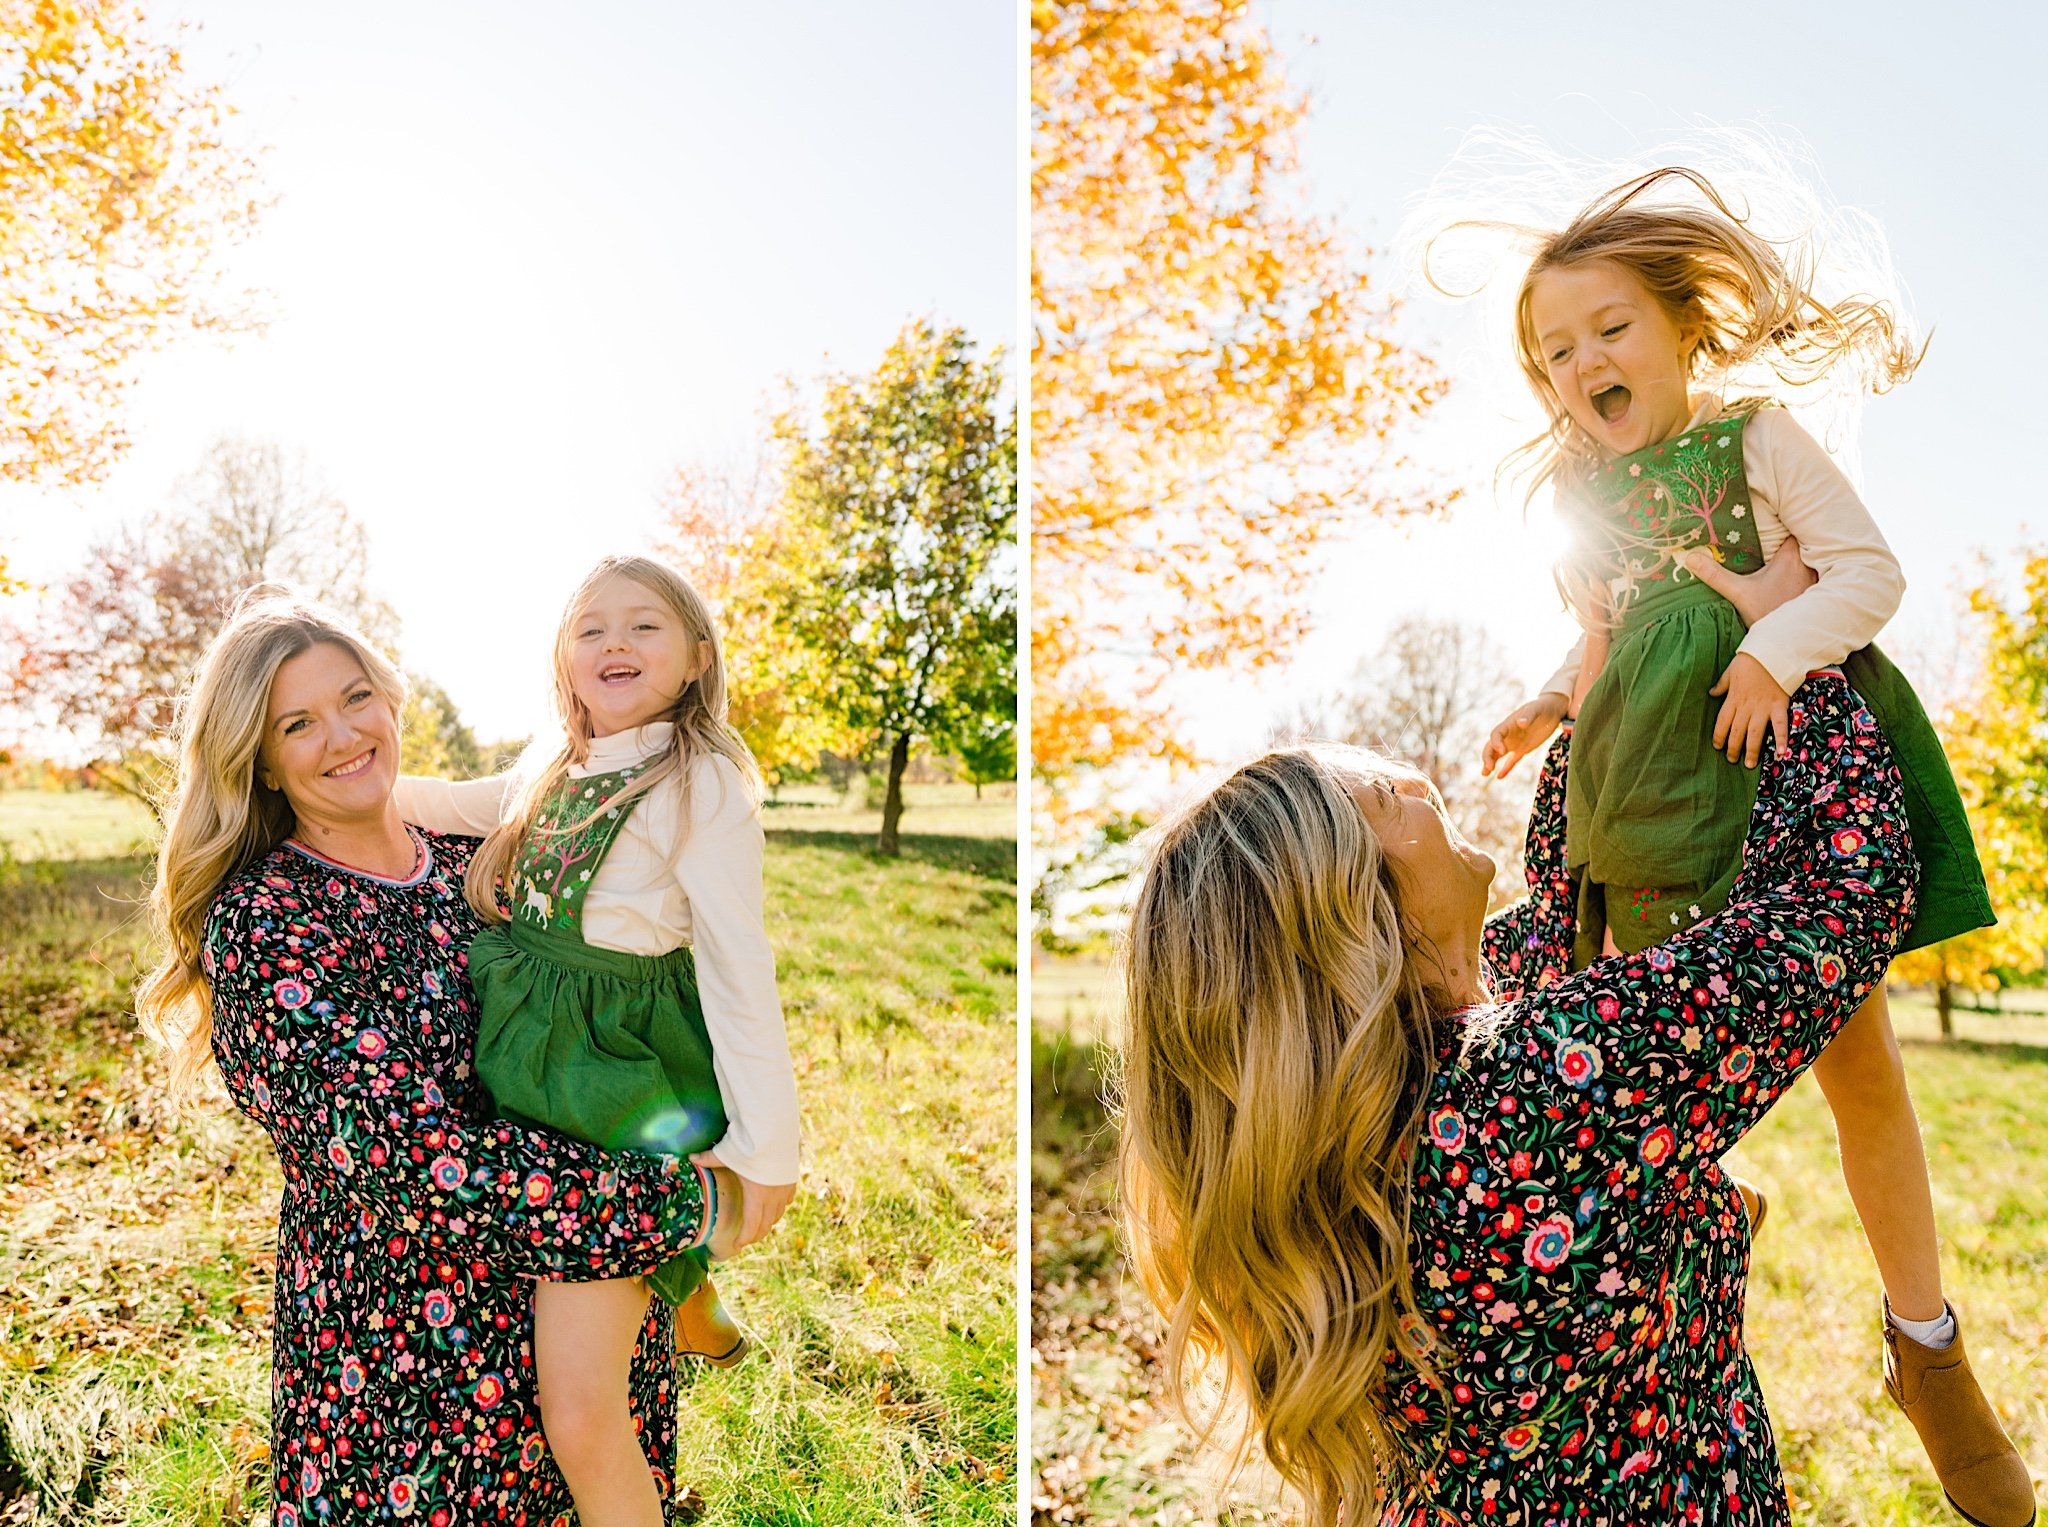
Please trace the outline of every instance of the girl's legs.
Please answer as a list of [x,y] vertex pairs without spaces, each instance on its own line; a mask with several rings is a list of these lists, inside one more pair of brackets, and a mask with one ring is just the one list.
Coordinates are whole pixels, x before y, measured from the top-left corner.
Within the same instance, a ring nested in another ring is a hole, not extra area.
[[1872,1251],[1893,1313],[1908,1320],[1937,1320],[1945,1312],[1929,1179],[1919,1130],[1882,984],[1878,985],[1813,1064],[1813,1072],[1833,1113],[1843,1176]]
[[662,1527],[659,1493],[631,1421],[628,1396],[631,1361],[651,1298],[645,1284],[636,1278],[578,1283],[539,1281],[535,1295],[535,1355],[541,1412],[546,1437],[586,1527]]

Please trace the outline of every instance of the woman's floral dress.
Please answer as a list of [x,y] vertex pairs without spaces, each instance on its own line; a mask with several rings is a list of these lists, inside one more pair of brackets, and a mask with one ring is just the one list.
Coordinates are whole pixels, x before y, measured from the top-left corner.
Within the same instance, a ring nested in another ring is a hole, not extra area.
[[[234,1102],[272,1136],[284,1170],[275,1292],[272,1464],[276,1527],[397,1521],[447,1527],[486,1522],[545,1525],[565,1521],[572,1502],[543,1440],[534,1387],[530,1280],[537,1277],[618,1277],[643,1273],[698,1240],[703,1198],[697,1171],[670,1158],[611,1153],[493,1119],[470,1064],[478,1021],[463,953],[478,925],[462,894],[462,876],[476,840],[421,833],[422,865],[404,881],[383,880],[286,845],[231,881],[214,901],[206,946],[214,993],[214,1051]],[[665,1499],[675,1453],[675,1383],[667,1307],[654,1304],[632,1368],[631,1411]]]
[[1440,1345],[1441,1389],[1404,1367],[1392,1374],[1388,1409],[1419,1467],[1382,1518],[1409,1527],[1457,1522],[1539,1527],[1551,1524],[1786,1523],[1790,1517],[1765,1408],[1741,1338],[1749,1237],[1739,1198],[1716,1161],[1792,1085],[1880,977],[1912,909],[1914,876],[1898,773],[1870,714],[1836,673],[1813,676],[1792,700],[1793,756],[1766,765],[1739,880],[1727,909],[1667,943],[1569,975],[1574,893],[1562,863],[1567,733],[1547,755],[1528,840],[1529,898],[1488,922],[1485,951],[1504,1007],[1469,1010],[1449,1026],[1417,1141],[1411,1233],[1415,1295]]

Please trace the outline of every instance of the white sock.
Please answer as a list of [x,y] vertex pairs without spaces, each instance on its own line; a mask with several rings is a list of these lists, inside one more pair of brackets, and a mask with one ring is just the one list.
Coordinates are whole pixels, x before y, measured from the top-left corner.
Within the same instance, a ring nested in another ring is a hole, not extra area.
[[1945,1308],[1943,1314],[1931,1320],[1910,1320],[1893,1313],[1889,1316],[1891,1326],[1922,1346],[1936,1350],[1945,1349],[1953,1343],[1957,1329],[1953,1314]]

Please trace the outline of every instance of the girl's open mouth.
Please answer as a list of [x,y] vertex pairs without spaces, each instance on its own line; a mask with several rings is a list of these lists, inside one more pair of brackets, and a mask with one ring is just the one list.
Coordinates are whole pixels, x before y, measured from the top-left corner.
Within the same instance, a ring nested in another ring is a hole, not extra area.
[[325,772],[325,777],[336,779],[352,778],[367,770],[374,762],[377,750],[373,748]]
[[600,670],[599,676],[600,682],[609,685],[623,684],[639,677],[641,670],[625,665],[613,665]]
[[1591,401],[1604,420],[1612,425],[1627,413],[1632,395],[1628,387],[1618,384],[1597,390],[1591,396]]

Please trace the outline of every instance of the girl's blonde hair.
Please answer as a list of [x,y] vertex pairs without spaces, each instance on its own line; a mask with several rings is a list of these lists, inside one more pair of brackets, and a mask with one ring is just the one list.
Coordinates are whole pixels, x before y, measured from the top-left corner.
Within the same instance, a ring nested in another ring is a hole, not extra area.
[[[1247,764],[1156,828],[1125,947],[1126,1028],[1117,1083],[1123,1211],[1140,1280],[1169,1321],[1165,1357],[1172,1383],[1205,1441],[1231,1409],[1242,1421],[1231,1456],[1238,1462],[1255,1435],[1274,1467],[1304,1496],[1312,1526],[1376,1519],[1383,1489],[1410,1467],[1380,1405],[1392,1356],[1431,1376],[1428,1337],[1410,1282],[1408,1160],[1434,1066],[1433,1019],[1445,1006],[1408,959],[1394,874],[1350,788],[1383,771],[1374,755],[1325,745],[1277,749]],[[1187,1397],[1201,1379],[1221,1378],[1224,1402],[1198,1415]]]
[[554,642],[553,702],[566,739],[546,764],[530,774],[500,824],[484,839],[467,872],[464,894],[486,923],[505,920],[498,898],[500,882],[508,882],[520,847],[530,833],[571,833],[587,825],[590,816],[540,827],[536,823],[548,794],[589,757],[593,730],[589,712],[575,693],[571,664],[577,619],[600,586],[616,576],[630,579],[652,594],[671,612],[706,658],[701,673],[686,684],[668,712],[652,719],[674,724],[668,744],[620,796],[605,803],[604,810],[634,799],[665,779],[677,778],[682,794],[681,820],[689,821],[690,761],[704,755],[723,756],[736,767],[756,804],[762,790],[759,770],[747,746],[728,723],[727,682],[720,640],[707,603],[689,582],[664,564],[643,556],[611,556],[601,560],[579,584],[564,609]]
[[177,708],[178,769],[163,815],[166,825],[149,904],[158,962],[137,987],[136,1007],[145,1031],[169,1048],[174,1089],[184,1089],[204,1071],[211,1058],[212,992],[204,957],[206,925],[215,898],[227,882],[285,841],[296,821],[285,795],[258,782],[258,762],[274,678],[284,662],[321,642],[343,648],[359,661],[373,690],[400,716],[409,686],[401,672],[348,621],[279,585],[262,585],[245,593],[209,647]]
[[1824,302],[1815,292],[1815,253],[1803,239],[1775,243],[1757,234],[1702,172],[1673,165],[1639,175],[1598,197],[1563,228],[1540,241],[1515,293],[1514,342],[1519,367],[1547,415],[1548,427],[1509,458],[1527,465],[1531,492],[1553,477],[1574,481],[1598,464],[1600,448],[1569,416],[1546,374],[1531,314],[1533,287],[1542,274],[1596,260],[1609,261],[1633,275],[1679,328],[1690,328],[1699,336],[1686,359],[1690,377],[1708,377],[1725,386],[1729,378],[1766,376],[1795,393],[1844,367],[1864,391],[1882,392],[1911,377],[1923,353],[1890,301],[1859,294]]

